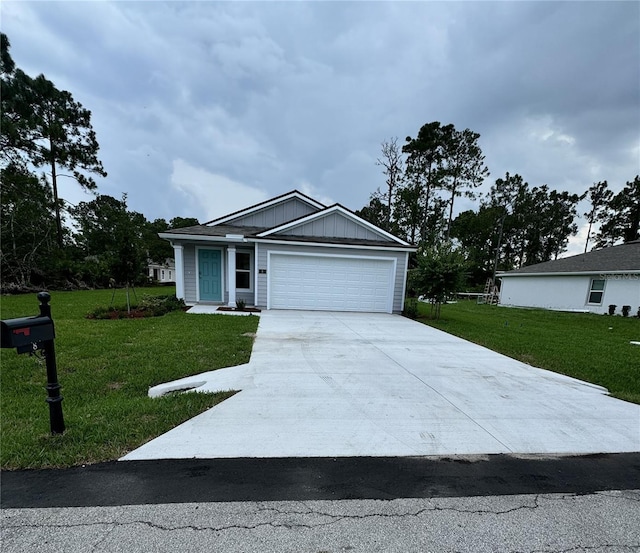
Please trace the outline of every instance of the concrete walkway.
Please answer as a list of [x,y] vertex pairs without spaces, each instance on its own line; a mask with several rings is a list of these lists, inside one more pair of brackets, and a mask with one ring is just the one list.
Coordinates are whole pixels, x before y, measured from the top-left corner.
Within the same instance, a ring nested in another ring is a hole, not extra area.
[[421,456],[506,453],[525,454],[579,454],[640,451],[640,406],[607,397],[605,389],[532,367],[411,320],[392,315],[290,311],[263,311],[250,364],[214,371],[156,387],[150,395],[158,395],[172,389],[195,387],[203,391],[242,389],[239,394],[129,453],[122,460],[185,458],[266,457]]

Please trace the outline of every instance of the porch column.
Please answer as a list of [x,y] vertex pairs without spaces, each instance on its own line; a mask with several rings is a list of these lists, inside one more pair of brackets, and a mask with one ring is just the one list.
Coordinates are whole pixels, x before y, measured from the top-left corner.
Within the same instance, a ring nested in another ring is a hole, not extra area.
[[175,267],[176,295],[177,299],[185,299],[184,276],[183,248],[183,245],[173,244],[174,251]]
[[228,301],[228,306],[233,308],[237,307],[236,300],[236,247],[231,245],[227,249],[227,258],[228,276],[227,280],[229,292]]

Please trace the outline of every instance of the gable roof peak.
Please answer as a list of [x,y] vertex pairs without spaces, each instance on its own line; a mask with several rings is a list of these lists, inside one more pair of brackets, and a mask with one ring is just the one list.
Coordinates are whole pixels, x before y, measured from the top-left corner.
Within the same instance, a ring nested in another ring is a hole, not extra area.
[[392,242],[400,244],[404,246],[410,246],[409,243],[371,223],[357,215],[352,211],[338,203],[336,203],[316,212],[306,215],[271,228],[257,234],[258,237],[265,237],[272,236],[282,231],[300,226],[314,220],[322,218],[334,213],[339,213],[347,218]]
[[235,219],[288,200],[292,198],[297,198],[317,209],[321,210],[327,207],[323,204],[296,189],[291,191],[274,197],[264,201],[206,222],[202,225],[214,225],[221,224],[230,220]]

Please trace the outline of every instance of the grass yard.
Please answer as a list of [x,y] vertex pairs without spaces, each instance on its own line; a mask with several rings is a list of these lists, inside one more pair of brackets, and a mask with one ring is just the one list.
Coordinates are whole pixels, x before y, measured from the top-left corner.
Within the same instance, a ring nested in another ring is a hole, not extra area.
[[[229,397],[233,393],[209,394],[175,394],[155,399],[147,398],[148,388],[157,384],[210,370],[248,362],[259,317],[239,317],[219,315],[190,315],[180,310],[163,316],[144,319],[88,320],[86,314],[98,307],[111,305],[112,290],[96,291],[52,292],[51,307],[56,333],[55,345],[59,380],[64,398],[62,404],[67,431],[62,436],[49,435],[49,410],[45,401],[46,369],[33,357],[7,349],[1,349],[0,394],[1,467],[5,469],[64,467],[116,459],[131,450]],[[1,319],[35,315],[39,313],[36,294],[1,297]],[[174,288],[135,289],[139,298],[143,293],[161,295],[176,293]],[[116,292],[115,305],[126,304],[125,291]]]
[[473,301],[464,300],[454,304],[442,305],[441,320],[429,320],[430,308],[429,304],[419,303],[419,321],[491,349],[534,366],[560,373],[606,387],[614,397],[640,404],[640,346],[630,344],[630,341],[640,341],[640,319],[578,313],[567,313],[533,309],[518,309],[487,305],[478,305]]

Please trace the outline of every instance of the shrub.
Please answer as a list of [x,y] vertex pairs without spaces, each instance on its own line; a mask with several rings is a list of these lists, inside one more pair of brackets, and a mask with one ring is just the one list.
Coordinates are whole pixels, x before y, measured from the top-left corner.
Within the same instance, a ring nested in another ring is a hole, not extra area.
[[432,307],[432,314],[437,320],[440,315],[440,306],[449,297],[464,286],[467,276],[468,264],[463,254],[449,245],[444,245],[438,248],[428,248],[418,252],[416,269],[411,270],[409,278],[410,285],[417,293],[433,300]]
[[[87,318],[92,319],[117,319],[128,318],[130,315],[126,305],[121,306],[99,307],[95,309],[87,315]],[[131,312],[136,310],[136,306],[131,306]]]
[[414,319],[417,318],[418,312],[418,306],[416,298],[408,298],[405,303],[403,314],[407,317]]
[[622,308],[622,313],[623,317],[628,317],[631,309],[631,306],[629,305],[624,305]]
[[119,306],[101,307],[97,308],[88,314],[86,318],[93,319],[110,319],[133,318],[162,316],[169,312],[183,309],[185,306],[184,300],[178,298],[174,295],[163,295],[157,296],[144,294],[141,299],[138,305],[131,305],[129,310],[126,306]]
[[236,301],[236,309],[239,311],[244,311],[246,306],[246,302],[244,300],[240,299]]
[[615,311],[617,307],[618,306],[614,304],[610,304],[608,307],[608,314],[610,315],[614,315]]
[[179,299],[174,295],[150,295],[144,294],[138,306],[140,310],[151,312],[152,316],[160,316],[173,311],[179,310],[185,307],[184,299]]

